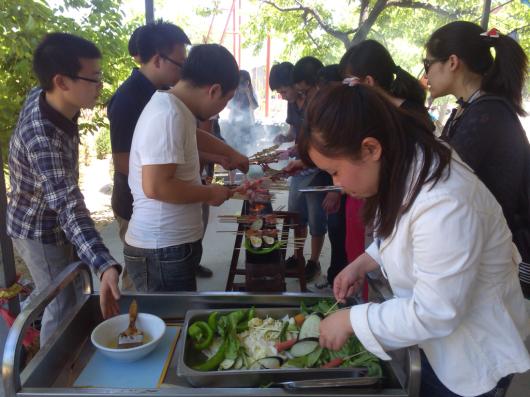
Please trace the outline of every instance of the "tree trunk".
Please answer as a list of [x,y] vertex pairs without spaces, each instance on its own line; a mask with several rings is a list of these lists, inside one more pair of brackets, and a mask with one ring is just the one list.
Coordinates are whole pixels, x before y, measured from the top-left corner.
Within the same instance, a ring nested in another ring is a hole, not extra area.
[[388,0],[377,0],[375,4],[365,21],[360,24],[358,29],[354,35],[350,43],[346,47],[347,49],[352,46],[357,44],[362,41],[366,39],[369,32],[375,23],[380,14],[381,14],[387,5]]

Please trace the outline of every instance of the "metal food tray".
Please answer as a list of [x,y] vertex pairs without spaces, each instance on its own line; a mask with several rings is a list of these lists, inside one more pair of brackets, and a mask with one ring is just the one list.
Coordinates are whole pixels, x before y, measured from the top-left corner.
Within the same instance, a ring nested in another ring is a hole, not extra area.
[[[372,377],[366,377],[366,368],[311,368],[301,369],[297,368],[244,370],[196,371],[189,366],[199,363],[198,358],[206,359],[202,354],[194,350],[188,336],[188,327],[193,323],[200,320],[205,321],[213,310],[189,310],[186,314],[182,334],[179,340],[177,350],[177,375],[184,378],[192,385],[196,387],[253,387],[271,384],[281,385],[288,388],[299,388],[345,386],[344,379],[348,386],[373,386],[379,383],[382,378]],[[301,311],[296,308],[258,308],[255,315],[261,318],[270,317],[281,320],[285,315],[294,316]],[[216,310],[222,315],[238,309],[229,309],[227,310]]]
[[[243,397],[333,397],[419,397],[421,371],[419,350],[417,346],[388,352],[393,360],[382,362],[383,378],[378,386],[350,386],[347,378],[329,379],[333,386],[340,384],[344,387],[313,388],[311,379],[273,383],[269,388],[254,387],[248,388],[194,387],[183,377],[177,376],[178,368],[177,355],[173,354],[164,378],[158,387],[145,386],[80,388],[74,386],[75,381],[96,350],[90,341],[90,332],[102,321],[99,304],[99,296],[94,292],[89,267],[77,261],[64,269],[53,284],[37,295],[20,314],[10,329],[5,346],[2,369],[6,396],[21,397],[70,397],[74,396],[95,397],[111,396],[122,397],[143,397],[151,394],[160,397],[216,397],[220,396]],[[177,293],[123,294],[119,303],[121,312],[127,312],[131,299],[136,299],[142,312],[151,313],[169,322],[182,324],[188,310],[235,310],[239,308],[280,308],[296,310],[302,302],[309,307],[327,296],[320,294],[296,293],[268,294],[254,294],[239,292],[179,292]],[[79,276],[84,280],[82,289],[83,295],[71,313],[65,317],[57,331],[26,366],[22,366],[22,342],[26,331],[52,299]],[[380,286],[375,285],[377,293],[386,296]],[[325,380],[319,379],[319,385],[327,387],[329,383]],[[358,378],[366,381],[370,378]]]

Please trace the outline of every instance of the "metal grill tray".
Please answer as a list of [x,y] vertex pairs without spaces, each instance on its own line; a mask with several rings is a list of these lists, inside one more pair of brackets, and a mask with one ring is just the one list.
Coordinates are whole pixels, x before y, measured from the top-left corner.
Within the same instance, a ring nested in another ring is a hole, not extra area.
[[[356,385],[365,387],[370,386],[374,387],[380,383],[381,378],[371,377],[365,377],[366,372],[365,368],[332,368],[328,369],[318,368],[299,369],[295,368],[279,369],[237,370],[214,371],[206,372],[193,370],[188,364],[192,365],[197,362],[198,354],[193,348],[187,336],[189,324],[199,320],[206,321],[208,316],[213,310],[189,310],[186,314],[182,333],[178,343],[177,352],[178,358],[177,375],[186,379],[192,386],[199,387],[253,387],[271,384],[283,386],[287,388],[293,388],[354,386]],[[298,308],[273,308],[267,309],[261,308],[256,310],[256,315],[262,318],[269,317],[280,319],[286,315],[293,316],[300,312]],[[238,309],[216,310],[222,315]]]

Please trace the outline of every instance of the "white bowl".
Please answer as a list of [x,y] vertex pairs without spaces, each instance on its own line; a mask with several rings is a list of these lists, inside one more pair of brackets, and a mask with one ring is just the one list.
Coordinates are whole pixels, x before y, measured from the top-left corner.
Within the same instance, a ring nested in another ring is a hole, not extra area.
[[160,342],[165,332],[166,326],[163,320],[158,317],[151,314],[143,313],[139,313],[136,322],[136,327],[147,335],[150,340],[140,346],[124,349],[112,348],[108,346],[117,345],[118,335],[125,330],[126,330],[129,324],[129,315],[125,314],[113,317],[102,322],[94,329],[91,335],[91,340],[94,346],[103,354],[115,360],[130,362],[138,360],[155,349]]

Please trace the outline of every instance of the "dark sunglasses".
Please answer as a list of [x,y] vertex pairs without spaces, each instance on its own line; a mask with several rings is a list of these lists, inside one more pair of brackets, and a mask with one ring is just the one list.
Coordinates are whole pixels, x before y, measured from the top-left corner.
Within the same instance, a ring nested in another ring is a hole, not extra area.
[[438,58],[430,59],[425,59],[427,58],[423,59],[423,64],[425,71],[426,75],[428,73],[431,66],[435,63],[439,62],[443,62],[447,61],[448,58],[442,59],[436,59]]
[[174,65],[179,66],[177,67],[182,68],[183,66],[184,65],[178,62],[173,60],[167,56],[165,55],[160,55],[160,57],[166,60]]

